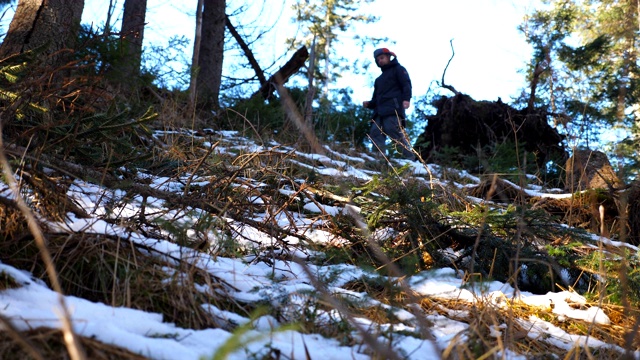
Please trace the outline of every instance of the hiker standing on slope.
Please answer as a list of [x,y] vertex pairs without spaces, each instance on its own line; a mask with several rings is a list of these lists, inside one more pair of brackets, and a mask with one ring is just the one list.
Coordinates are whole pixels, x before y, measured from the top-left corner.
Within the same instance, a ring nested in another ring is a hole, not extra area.
[[405,110],[409,107],[412,94],[411,81],[407,71],[397,60],[397,56],[387,48],[382,48],[374,50],[374,56],[377,66],[381,68],[382,74],[375,80],[373,96],[371,100],[362,102],[364,107],[374,110],[371,129],[369,135],[373,143],[372,152],[382,152],[386,157],[386,136],[390,137],[396,146],[399,146],[404,157],[411,160],[415,158],[410,144],[403,134],[403,129],[406,121]]

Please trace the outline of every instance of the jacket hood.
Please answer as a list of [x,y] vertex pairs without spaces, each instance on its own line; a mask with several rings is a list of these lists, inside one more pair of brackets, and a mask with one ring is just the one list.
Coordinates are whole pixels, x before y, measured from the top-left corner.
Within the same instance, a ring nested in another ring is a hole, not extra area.
[[382,71],[386,71],[385,70],[395,66],[399,65],[397,58],[392,59],[389,63],[385,65],[380,67]]

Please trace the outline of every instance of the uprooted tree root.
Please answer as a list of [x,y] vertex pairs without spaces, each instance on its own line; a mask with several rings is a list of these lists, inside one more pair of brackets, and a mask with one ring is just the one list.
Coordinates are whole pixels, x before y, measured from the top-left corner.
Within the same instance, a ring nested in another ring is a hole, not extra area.
[[619,197],[620,199],[621,207],[625,208],[626,212],[620,214],[621,221],[626,221],[628,223],[627,241],[632,244],[640,245],[640,183],[635,183]]
[[[431,161],[437,160],[434,154],[448,148],[456,148],[455,161],[463,162],[465,157],[477,156],[480,150],[489,149],[489,153],[494,152],[497,146],[505,142],[519,143],[528,152],[535,155],[538,168],[543,169],[547,161],[551,160],[563,162],[568,158],[562,142],[563,138],[558,131],[550,126],[547,120],[548,115],[544,109],[516,109],[501,101],[477,101],[465,94],[457,93],[451,97],[442,96],[434,101],[433,105],[438,110],[435,115],[427,116],[428,124],[416,143],[422,158]],[[517,157],[513,156],[510,160],[513,166],[521,166],[516,161]],[[476,166],[486,167],[486,163],[481,163]]]

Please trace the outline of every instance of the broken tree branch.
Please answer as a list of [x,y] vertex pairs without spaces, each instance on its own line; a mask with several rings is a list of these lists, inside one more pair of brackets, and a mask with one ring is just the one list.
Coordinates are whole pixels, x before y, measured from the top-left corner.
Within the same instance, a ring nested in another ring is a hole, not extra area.
[[313,152],[324,155],[326,152],[316,135],[312,125],[306,122],[300,113],[295,103],[283,85],[284,82],[278,78],[279,73],[276,73],[275,83],[278,94],[282,100],[282,105],[288,118],[292,121],[305,138]]
[[277,88],[283,84],[304,65],[309,55],[307,48],[303,46],[294,53],[290,60],[268,79],[266,83],[261,86],[261,87],[252,97],[260,94],[265,99],[269,99]]
[[225,23],[227,28],[240,47],[243,51],[250,65],[254,71],[260,83],[261,87],[267,85],[267,80],[262,69],[261,68],[251,50],[230,20],[228,16],[225,16]]
[[453,46],[453,39],[451,39],[450,41],[451,51],[452,49],[452,54],[443,72],[440,86],[451,91],[456,95],[458,95],[461,93],[455,89],[452,85],[446,85],[445,82],[445,75],[448,68],[452,60],[455,55],[454,47]]

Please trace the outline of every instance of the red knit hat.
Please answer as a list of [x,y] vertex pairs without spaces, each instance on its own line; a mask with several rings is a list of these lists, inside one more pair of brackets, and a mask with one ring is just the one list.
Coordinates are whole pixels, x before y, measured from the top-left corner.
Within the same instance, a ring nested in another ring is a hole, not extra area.
[[391,51],[387,48],[379,48],[375,50],[373,56],[374,54],[374,59],[378,57],[379,55],[383,54],[387,54],[391,56],[397,57],[395,53]]

